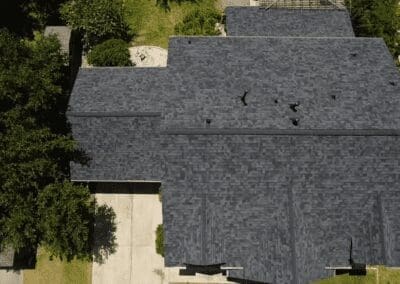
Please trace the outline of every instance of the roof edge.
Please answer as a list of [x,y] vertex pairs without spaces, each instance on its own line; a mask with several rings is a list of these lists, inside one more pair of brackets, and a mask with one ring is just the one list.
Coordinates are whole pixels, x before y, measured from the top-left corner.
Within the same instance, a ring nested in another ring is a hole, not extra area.
[[274,135],[281,136],[279,135],[288,136],[400,136],[400,129],[239,129],[231,128],[233,129],[201,128],[187,128],[185,129],[170,129],[162,130],[160,134],[171,135]]
[[136,112],[124,111],[118,112],[120,111],[108,112],[81,112],[67,111],[66,115],[69,117],[161,117],[161,112]]

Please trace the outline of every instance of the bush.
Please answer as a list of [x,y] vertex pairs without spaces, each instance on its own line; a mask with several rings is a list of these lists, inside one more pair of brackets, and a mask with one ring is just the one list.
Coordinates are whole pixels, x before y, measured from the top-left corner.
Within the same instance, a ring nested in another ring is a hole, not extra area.
[[217,23],[221,20],[221,16],[219,12],[215,10],[211,9],[196,9],[184,17],[183,22],[179,23],[175,26],[175,33],[179,35],[219,35],[220,33],[215,27],[216,23]]
[[163,225],[161,224],[157,226],[156,233],[156,242],[155,240],[156,246],[156,253],[159,254],[164,257],[164,234]]
[[122,40],[118,39],[110,39],[96,46],[89,52],[88,56],[88,60],[89,64],[96,66],[132,66],[132,62],[130,60],[130,55],[127,43]]
[[125,40],[129,40],[129,26],[126,21],[124,14],[123,4],[123,0],[71,0],[64,4],[63,4],[60,10],[62,17],[68,25],[82,33],[84,37],[84,41],[85,49],[88,49],[105,40],[113,38],[120,38]]
[[397,31],[400,30],[400,19],[399,12],[400,14],[399,1],[397,0],[388,0],[384,1],[380,0],[346,0],[347,7],[351,12],[352,21],[356,36],[365,37],[382,37],[386,43],[394,57],[397,58],[400,54],[400,33]]

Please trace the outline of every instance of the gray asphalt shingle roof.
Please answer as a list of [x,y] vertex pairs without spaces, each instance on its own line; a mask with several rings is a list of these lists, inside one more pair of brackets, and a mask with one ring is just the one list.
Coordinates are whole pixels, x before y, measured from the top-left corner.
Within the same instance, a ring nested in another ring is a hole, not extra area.
[[226,16],[227,34],[230,36],[277,36],[300,37],[353,37],[354,35],[349,15],[347,11],[343,9],[332,10],[320,9],[278,9],[276,8],[268,9],[257,7],[228,7],[225,11]]
[[[400,123],[400,78],[391,56],[382,39],[362,38],[314,38],[220,37],[216,38],[208,37],[175,37],[170,40],[169,68],[179,75],[180,92],[168,94],[164,123],[166,128],[204,128],[206,118],[212,119],[210,128],[313,129],[396,129]],[[290,109],[288,104],[301,103],[296,113]],[[240,98],[247,89],[248,93],[246,100],[248,105],[244,106]],[[298,127],[292,125],[290,118],[300,119]]]
[[168,135],[162,141],[166,170],[163,180],[163,219],[166,235],[166,265],[171,266],[185,263],[212,263],[227,262],[227,266],[243,266],[249,279],[271,283],[305,283],[330,275],[325,266],[348,266],[350,235],[354,241],[354,261],[372,264],[384,263],[390,265],[399,265],[400,244],[393,241],[400,235],[397,204],[400,196],[399,161],[400,137],[267,136],[225,135]]
[[[90,166],[71,165],[71,177],[75,180],[160,180],[163,187],[163,221],[165,228],[166,247],[165,264],[171,266],[186,263],[206,264],[224,262],[233,266],[243,266],[248,279],[276,283],[303,283],[329,275],[324,267],[328,265],[348,265],[349,236],[354,237],[354,260],[371,264],[400,265],[400,217],[398,207],[400,200],[399,160],[400,156],[400,76],[382,39],[354,38],[344,32],[347,24],[342,24],[343,32],[332,38],[304,37],[310,35],[305,26],[303,37],[174,37],[170,39],[168,66],[164,68],[97,68],[80,70],[71,96],[68,116],[74,137],[92,159]],[[338,26],[349,16],[341,11],[329,11],[335,14],[317,29],[327,29],[333,17],[340,19]],[[302,20],[305,14],[297,18],[276,10],[290,20]],[[239,98],[247,90],[246,107]],[[299,119],[299,126],[293,126],[291,119]],[[289,105],[298,102],[294,112]],[[228,14],[241,10],[228,9]]]

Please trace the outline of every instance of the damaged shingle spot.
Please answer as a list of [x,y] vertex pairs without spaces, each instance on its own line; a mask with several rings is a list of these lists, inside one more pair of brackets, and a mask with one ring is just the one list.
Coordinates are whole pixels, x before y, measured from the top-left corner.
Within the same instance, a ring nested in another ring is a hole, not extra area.
[[245,90],[243,95],[241,96],[240,97],[241,100],[244,106],[247,106],[246,97],[248,93],[248,90]]
[[292,118],[290,119],[292,123],[294,126],[298,126],[299,122],[299,119],[297,118]]
[[298,112],[297,107],[301,105],[300,104],[299,102],[295,102],[297,103],[289,104],[290,109],[294,112],[297,112],[297,110]]

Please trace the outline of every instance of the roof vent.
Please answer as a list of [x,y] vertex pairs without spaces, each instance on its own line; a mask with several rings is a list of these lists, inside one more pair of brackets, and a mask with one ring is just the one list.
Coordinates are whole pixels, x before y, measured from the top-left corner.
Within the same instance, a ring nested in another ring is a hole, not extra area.
[[394,81],[390,81],[389,84],[393,86],[396,86],[398,84]]
[[298,111],[297,108],[300,104],[301,103],[295,102],[297,103],[289,104],[290,108],[293,112],[297,112]]
[[299,122],[299,119],[297,118],[292,118],[290,119],[292,123],[294,126],[298,126]]
[[274,102],[276,104],[278,104],[279,100],[278,102],[278,99],[275,99]]
[[331,95],[331,98],[334,100],[336,100],[337,96],[336,98],[336,95]]
[[349,54],[351,55],[352,59],[353,58],[357,57],[358,53],[357,52],[353,52]]
[[188,44],[191,44],[191,40],[188,40]]
[[206,119],[206,123],[209,124],[211,124],[211,119]]
[[246,105],[247,107],[246,97],[249,91],[247,90],[245,90],[243,95],[241,97],[240,95],[240,99],[245,107]]

